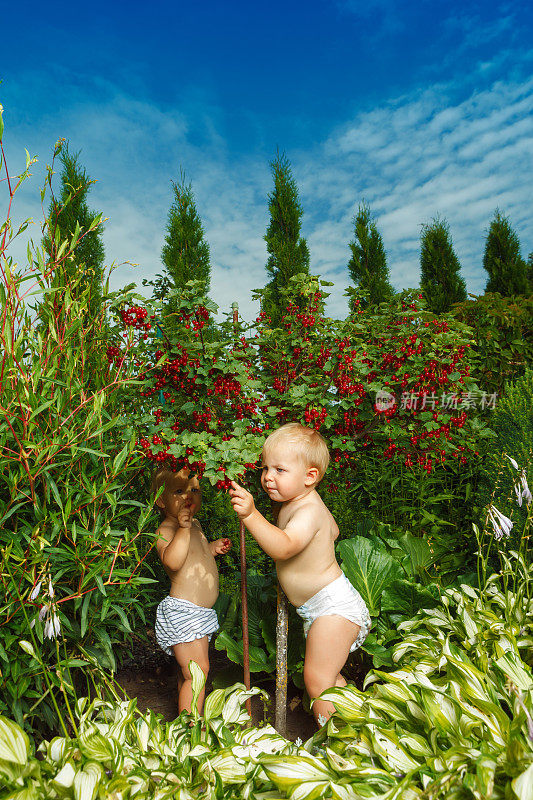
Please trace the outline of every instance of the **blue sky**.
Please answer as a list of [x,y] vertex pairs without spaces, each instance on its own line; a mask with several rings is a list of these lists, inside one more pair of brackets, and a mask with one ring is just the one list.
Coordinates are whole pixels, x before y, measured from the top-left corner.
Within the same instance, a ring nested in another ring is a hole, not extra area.
[[343,316],[353,215],[363,198],[369,203],[384,239],[393,284],[398,288],[419,284],[419,227],[437,214],[447,218],[469,292],[483,292],[486,277],[481,265],[485,234],[496,206],[509,217],[521,240],[523,256],[533,250],[532,210],[533,192],[533,7],[528,2],[431,2],[427,0],[332,0],[328,2],[213,2],[91,3],[75,8],[71,2],[37,3],[32,0],[22,10],[2,9],[3,38],[0,95],[5,121],[4,147],[13,173],[22,166],[24,148],[40,158],[15,205],[15,219],[40,216],[39,188],[56,139],[67,137],[91,176],[99,180],[91,189],[91,206],[108,217],[104,237],[108,262],[120,263],[113,276],[114,287],[153,276],[161,269],[160,254],[171,195],[171,182],[183,167],[192,183],[212,253],[212,296],[224,310],[236,299],[247,317],[256,310],[249,291],[265,284],[267,196],[271,186],[269,163],[279,146],[290,158],[305,210],[303,232],[310,246],[312,271],[334,282],[329,311]]

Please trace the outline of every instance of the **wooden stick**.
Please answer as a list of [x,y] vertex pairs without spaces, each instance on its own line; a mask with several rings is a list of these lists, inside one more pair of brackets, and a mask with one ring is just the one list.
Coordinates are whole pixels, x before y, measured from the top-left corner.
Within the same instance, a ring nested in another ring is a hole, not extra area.
[[[245,532],[244,524],[241,520],[240,527],[240,548],[241,570],[241,600],[242,616],[243,638],[243,668],[244,672],[243,681],[246,688],[250,689],[249,646],[248,621],[247,590],[247,578],[246,555]],[[251,717],[251,698],[246,699],[246,708]]]
[[288,601],[281,587],[278,582],[277,591],[277,615],[276,638],[276,686],[275,709],[275,727],[279,735],[286,736],[287,694],[288,675],[287,662],[288,618]]
[[[250,689],[249,646],[248,617],[247,592],[247,575],[246,552],[245,529],[244,524],[241,520],[240,525],[240,559],[241,581],[241,603],[242,617],[243,639],[243,681],[246,689]],[[232,303],[233,319],[235,337],[237,340],[238,328],[238,303]],[[251,717],[251,698],[246,699],[246,708]]]

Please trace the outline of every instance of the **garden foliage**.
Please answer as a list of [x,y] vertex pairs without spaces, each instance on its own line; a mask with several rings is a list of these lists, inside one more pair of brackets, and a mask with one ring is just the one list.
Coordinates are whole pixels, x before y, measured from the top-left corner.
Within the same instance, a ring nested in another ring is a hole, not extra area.
[[472,370],[479,386],[487,395],[502,396],[506,382],[521,376],[527,366],[533,365],[533,297],[503,297],[499,294],[488,293],[481,296],[473,296],[463,303],[456,305],[450,313],[453,318],[467,325],[471,329],[472,343]]
[[[54,218],[45,219],[43,237],[54,246],[30,248],[25,269],[14,263],[8,252],[15,234],[8,219],[2,231],[0,258],[0,580],[3,588],[0,609],[0,709],[13,715],[21,725],[55,728],[58,705],[71,703],[81,679],[101,684],[105,672],[115,669],[114,647],[125,642],[133,627],[144,620],[144,604],[137,601],[150,577],[142,565],[152,541],[144,536],[151,508],[139,500],[138,479],[141,464],[132,427],[127,420],[128,394],[134,384],[133,365],[127,358],[111,364],[107,356],[108,337],[113,333],[111,310],[131,300],[131,293],[113,294],[104,283],[98,307],[88,316],[90,285],[74,266],[79,241],[99,226],[95,219],[86,231],[77,225],[71,236],[63,240]],[[122,346],[126,355],[133,346],[132,335]],[[31,641],[31,648],[21,648],[20,639]]]
[[[157,277],[154,283],[155,288],[154,297],[164,300],[172,289],[183,288],[189,280],[203,280],[207,292],[209,291],[211,267],[209,245],[205,240],[202,222],[197,210],[191,183],[187,183],[183,172],[178,183],[173,183],[173,200],[168,215],[165,242],[162,249],[161,256],[165,269],[164,274]],[[163,312],[173,311],[171,302],[163,305]]]
[[[269,726],[246,727],[247,714],[239,707],[247,695],[242,686],[216,690],[207,697],[203,722],[184,713],[171,724],[151,713],[140,715],[133,701],[106,703],[81,699],[76,706],[76,734],[41,743],[38,760],[27,735],[7,719],[0,719],[0,773],[12,798],[17,791],[37,800],[61,797],[134,796],[141,800],[176,797],[188,800],[202,796],[221,798],[288,798],[298,800],[376,798],[406,800],[429,797],[529,800],[533,783],[533,677],[527,661],[531,653],[533,622],[529,601],[532,568],[523,562],[509,566],[520,570],[525,592],[518,596],[508,592],[503,575],[492,575],[481,593],[468,586],[444,591],[435,609],[421,611],[412,619],[399,624],[403,639],[393,650],[395,669],[391,672],[374,671],[368,674],[364,693],[351,686],[330,689],[323,695],[333,702],[337,712],[308,742],[288,742]],[[200,669],[194,672],[194,689],[198,691],[204,679]]]
[[362,305],[378,305],[383,302],[390,301],[394,294],[390,281],[385,250],[382,238],[373,219],[368,205],[362,202],[353,221],[354,225],[354,239],[349,245],[352,255],[348,265],[348,270],[356,288],[362,293]]
[[426,224],[422,227],[420,260],[421,270],[421,287],[430,310],[438,315],[449,311],[454,303],[465,301],[467,296],[465,282],[461,275],[461,266],[453,248],[450,233],[449,226],[445,220],[436,218],[430,223]]
[[300,273],[308,274],[310,259],[307,241],[300,235],[303,212],[298,190],[289,161],[285,155],[278,152],[271,164],[274,187],[269,197],[270,221],[264,238],[269,256],[265,267],[270,280],[264,291],[262,301],[262,310],[268,314],[274,322],[278,321],[283,298],[283,291],[288,288],[292,277]]
[[498,210],[496,210],[486,238],[483,265],[488,275],[486,287],[486,293],[498,293],[504,296],[528,295],[530,291],[527,275],[527,269],[525,261],[521,258],[520,243],[518,236],[512,227],[509,219]]
[[[533,369],[527,368],[524,375],[505,385],[505,394],[498,403],[491,417],[491,427],[495,434],[494,438],[487,440],[484,447],[484,456],[478,495],[478,505],[482,507],[486,506],[494,494],[501,498],[499,509],[517,523],[516,528],[520,530],[527,514],[527,507],[525,503],[518,507],[513,486],[517,479],[517,470],[508,457],[502,457],[502,453],[509,454],[518,465],[518,474],[523,474],[527,483],[533,483]],[[516,534],[510,536],[510,546],[517,547]]]
[[[42,241],[48,257],[57,264],[57,286],[64,286],[68,283],[76,287],[78,294],[84,293],[84,303],[87,307],[86,313],[91,317],[96,318],[100,316],[104,278],[104,263],[105,253],[102,239],[103,231],[101,217],[89,209],[87,199],[92,182],[79,159],[80,154],[71,152],[67,142],[61,143],[58,154],[61,165],[60,179],[61,187],[58,198],[54,196],[51,181],[49,187],[51,196],[48,215],[49,221]],[[82,230],[72,246],[71,258],[57,259],[56,247],[66,241],[73,242],[72,236],[78,227]],[[100,224],[94,225],[95,219]]]

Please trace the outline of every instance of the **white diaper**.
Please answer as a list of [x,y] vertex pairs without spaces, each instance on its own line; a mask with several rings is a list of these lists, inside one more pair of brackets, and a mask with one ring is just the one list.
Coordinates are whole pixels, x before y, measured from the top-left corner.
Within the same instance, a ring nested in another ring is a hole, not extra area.
[[219,628],[216,611],[212,608],[201,607],[189,601],[171,596],[167,596],[157,607],[155,629],[156,640],[161,648],[169,655],[173,654],[172,645],[194,641],[207,635],[209,640]]
[[326,616],[337,615],[343,617],[360,626],[360,632],[350,649],[351,653],[361,646],[368,634],[371,627],[371,619],[366,605],[358,591],[354,588],[345,575],[341,575],[310,598],[302,605],[296,608],[296,612],[304,621],[304,634],[307,638],[308,631],[315,619]]

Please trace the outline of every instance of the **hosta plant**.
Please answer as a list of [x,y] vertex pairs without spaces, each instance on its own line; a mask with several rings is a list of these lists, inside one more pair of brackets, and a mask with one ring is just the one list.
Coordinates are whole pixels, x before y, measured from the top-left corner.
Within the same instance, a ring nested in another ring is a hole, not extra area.
[[[482,594],[467,587],[446,591],[438,608],[422,612],[400,626],[404,640],[394,648],[395,671],[370,673],[364,693],[352,686],[330,689],[323,696],[333,701],[337,712],[306,744],[289,742],[268,726],[248,727],[248,714],[240,707],[249,694],[242,685],[213,691],[206,699],[203,721],[194,711],[166,724],[154,713],[139,714],[133,701],[111,702],[80,700],[76,706],[76,732],[41,744],[37,758],[26,734],[12,721],[0,719],[0,772],[4,787],[1,799],[37,800],[115,798],[150,800],[165,798],[232,800],[238,798],[307,800],[377,798],[381,800],[410,800],[433,798],[529,800],[533,792],[533,681],[530,669],[520,656],[528,649],[531,609],[514,607],[516,628],[502,621],[498,609],[508,602],[496,576],[491,583],[494,606],[486,603]],[[203,686],[203,673],[191,663],[195,693]]]

